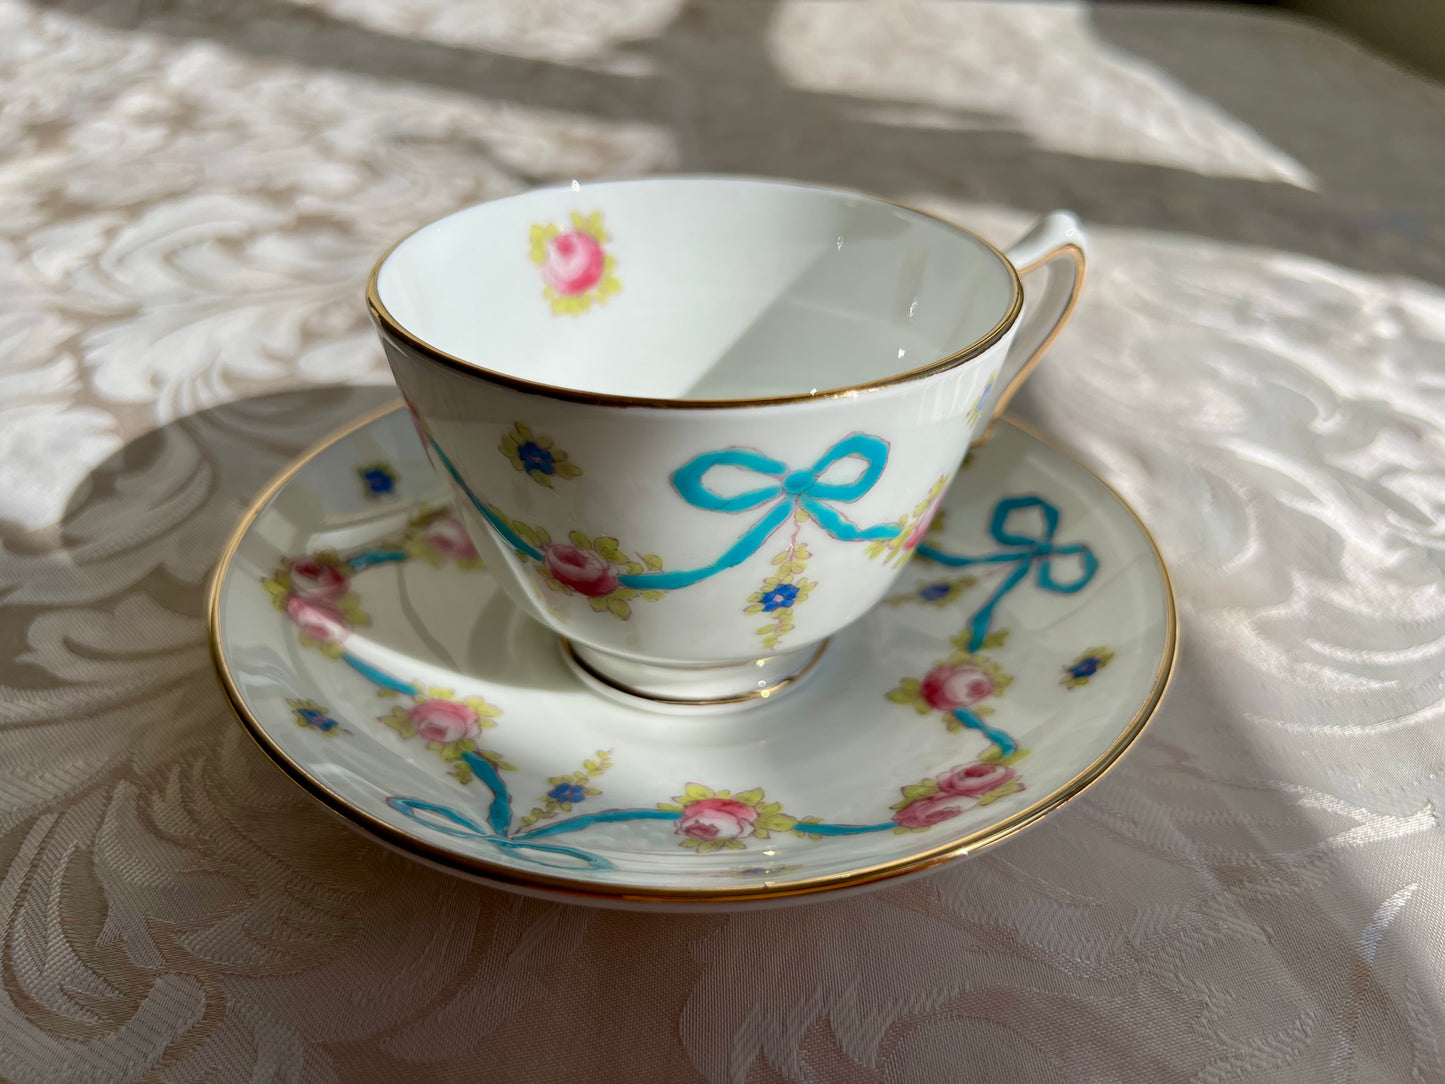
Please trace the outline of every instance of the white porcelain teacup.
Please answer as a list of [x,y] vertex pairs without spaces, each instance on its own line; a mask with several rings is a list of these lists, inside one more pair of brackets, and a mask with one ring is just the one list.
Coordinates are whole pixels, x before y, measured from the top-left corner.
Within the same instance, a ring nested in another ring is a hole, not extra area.
[[[1002,408],[1071,310],[1082,278],[1084,238],[1076,220],[1062,211],[1047,215],[1006,255],[970,232],[915,210],[847,191],[750,179],[684,177],[583,184],[529,192],[459,211],[406,237],[377,262],[367,294],[394,374],[436,468],[452,487],[460,513],[489,568],[518,606],[563,636],[572,665],[597,687],[666,707],[734,706],[774,695],[810,667],[827,638],[875,605],[918,543],[965,452]],[[1047,282],[1026,304],[1019,273],[1048,263]]]

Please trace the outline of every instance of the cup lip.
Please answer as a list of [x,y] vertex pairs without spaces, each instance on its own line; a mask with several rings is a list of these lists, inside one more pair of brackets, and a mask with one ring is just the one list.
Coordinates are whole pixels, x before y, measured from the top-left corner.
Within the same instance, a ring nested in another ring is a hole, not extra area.
[[[963,365],[998,343],[1018,320],[1023,304],[1023,286],[1017,269],[1002,250],[970,229],[903,202],[844,187],[747,174],[678,173],[596,178],[533,188],[473,204],[421,224],[391,244],[376,261],[367,277],[366,298],[369,314],[383,332],[422,356],[471,376],[479,377],[514,390],[557,400],[601,406],[640,407],[663,409],[724,409],[792,404],[856,397],[931,377]],[[378,279],[383,267],[399,247],[422,230],[470,209],[542,192],[578,191],[592,185],[624,185],[670,181],[721,181],[806,189],[831,195],[859,198],[894,207],[937,222],[975,241],[994,255],[1007,270],[1013,287],[1011,305],[991,330],[965,348],[922,366],[868,382],[787,395],[716,399],[661,398],[597,392],[529,380],[500,372],[444,351],[407,329],[387,308],[379,296]]]

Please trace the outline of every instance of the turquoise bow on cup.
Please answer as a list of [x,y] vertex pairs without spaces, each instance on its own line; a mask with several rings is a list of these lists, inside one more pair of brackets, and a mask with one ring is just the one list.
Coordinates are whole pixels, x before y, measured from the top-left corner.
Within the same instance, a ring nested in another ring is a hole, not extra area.
[[[889,539],[900,532],[896,523],[860,529],[829,505],[833,502],[852,502],[863,496],[878,482],[886,464],[889,446],[879,437],[858,433],[837,442],[807,470],[793,470],[780,461],[746,449],[728,449],[699,455],[671,475],[674,489],[691,504],[702,509],[732,513],[743,512],[772,503],[772,507],[720,557],[709,565],[688,571],[644,573],[620,576],[621,585],[636,588],[673,589],[688,586],[736,565],[752,556],[797,509],[803,510],[833,537],[846,541]],[[707,487],[704,480],[710,469],[730,465],[775,479],[771,484],[730,497],[721,496]],[[820,478],[831,466],[848,457],[861,458],[867,466],[859,477],[848,483],[826,483]]]

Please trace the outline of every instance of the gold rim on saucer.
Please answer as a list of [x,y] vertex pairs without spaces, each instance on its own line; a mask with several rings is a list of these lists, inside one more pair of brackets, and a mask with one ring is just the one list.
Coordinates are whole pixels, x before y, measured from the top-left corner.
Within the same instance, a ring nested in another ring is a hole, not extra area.
[[[515,390],[551,398],[602,406],[643,407],[667,409],[721,409],[809,402],[849,397],[925,378],[961,365],[983,353],[1002,339],[1021,314],[1024,296],[1019,271],[997,246],[970,230],[944,218],[900,202],[854,190],[765,177],[699,174],[695,175],[653,175],[631,178],[599,178],[586,183],[605,184],[632,181],[698,180],[758,182],[868,199],[887,204],[939,223],[978,242],[999,258],[1010,276],[1013,289],[1011,305],[1002,319],[984,336],[963,349],[931,363],[881,379],[855,385],[797,394],[751,398],[707,399],[654,398],[594,392],[537,382],[501,373],[444,351],[406,329],[381,302],[377,286],[379,273],[393,252],[411,237],[451,215],[418,226],[387,248],[373,266],[366,283],[366,300],[371,315],[384,332],[430,360]],[[1027,367],[1031,368],[1052,340],[1053,335],[1039,347]],[[531,191],[564,191],[567,185]]]
[[[273,740],[247,706],[227,663],[220,635],[220,591],[243,539],[274,496],[315,457],[338,441],[403,407],[399,402],[369,412],[319,442],[281,471],[249,505],[223,550],[212,577],[207,607],[209,648],[219,681],[240,724],[266,755],[295,783],[351,826],[393,849],[442,870],[493,883],[502,883],[584,901],[693,905],[742,903],[812,894],[860,886],[920,872],[996,845],[1044,818],[1081,794],[1119,761],[1153,716],[1170,682],[1178,650],[1177,609],[1172,582],[1156,541],[1135,511],[1115,490],[1077,460],[1073,462],[1115,498],[1132,517],[1149,543],[1162,581],[1166,622],[1164,650],[1151,690],[1127,726],[1106,750],[1065,784],[1012,816],[960,839],[882,864],[783,884],[768,882],[731,890],[699,889],[658,890],[639,886],[597,884],[578,879],[517,869],[429,844],[357,808],[289,757]],[[1068,454],[1026,424],[1011,417],[1002,419],[1063,456]]]

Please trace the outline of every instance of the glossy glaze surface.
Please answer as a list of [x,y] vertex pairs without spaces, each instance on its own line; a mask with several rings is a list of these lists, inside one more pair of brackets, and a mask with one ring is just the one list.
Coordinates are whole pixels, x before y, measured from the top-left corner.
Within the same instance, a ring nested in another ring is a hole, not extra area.
[[[743,717],[672,720],[600,699],[566,670],[553,637],[510,604],[440,498],[407,416],[396,410],[327,445],[275,491],[240,538],[217,586],[214,615],[218,654],[243,715],[272,756],[342,814],[421,857],[524,889],[655,904],[714,905],[751,897],[762,900],[903,874],[1006,836],[1066,800],[1121,752],[1156,703],[1172,656],[1175,629],[1166,578],[1147,535],[1127,508],[1085,470],[1012,425],[966,466],[972,498],[947,500],[924,547],[938,559],[911,563],[894,593],[836,640],[804,689]],[[357,486],[358,464],[384,464],[395,484],[380,503]]]
[[[696,684],[682,670],[801,653],[781,669],[791,672],[829,635],[860,617],[882,597],[967,450],[1073,304],[1083,259],[1050,276],[1024,319],[1022,285],[1010,257],[975,235],[934,217],[858,193],[794,183],[737,178],[673,177],[546,188],[460,211],[405,238],[377,263],[367,294],[389,362],[439,477],[450,487],[464,526],[514,604],[578,646],[594,671],[659,703],[689,698]],[[1047,215],[1017,246],[1021,263],[1082,251],[1083,233],[1071,215]],[[761,688],[745,675],[720,682],[706,703],[755,695]]]

